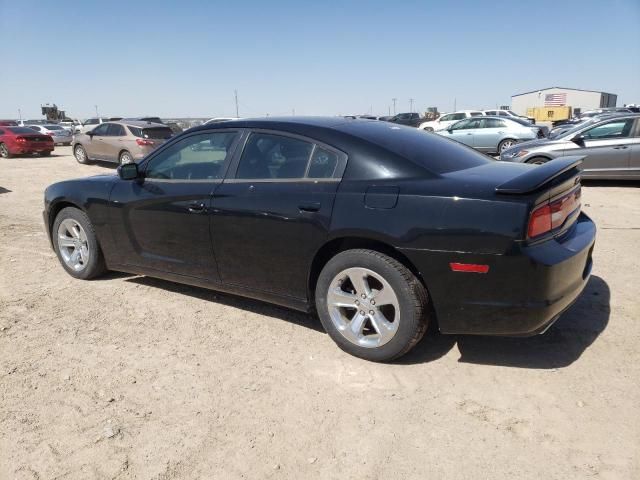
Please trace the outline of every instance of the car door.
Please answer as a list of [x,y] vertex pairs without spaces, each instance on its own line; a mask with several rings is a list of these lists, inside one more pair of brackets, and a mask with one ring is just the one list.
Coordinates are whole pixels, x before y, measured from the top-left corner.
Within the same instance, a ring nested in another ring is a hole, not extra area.
[[126,136],[125,127],[119,124],[110,123],[108,128],[106,136],[103,137],[104,147],[103,145],[104,151],[105,159],[114,162],[119,162],[119,156],[121,151],[126,149],[123,141]]
[[462,120],[450,126],[448,130],[444,130],[439,132],[441,135],[472,147],[474,146],[474,132],[476,128],[473,127],[479,127],[479,119],[471,119]]
[[109,123],[104,123],[99,125],[87,133],[87,141],[85,147],[88,155],[91,159],[102,160],[106,160],[106,154],[105,139],[108,134]]
[[211,196],[220,183],[240,137],[239,130],[224,130],[192,133],[161,148],[141,164],[142,178],[138,181],[118,181],[110,196],[113,235],[118,244],[121,263],[149,270],[157,270],[217,282],[218,276],[210,235],[211,207]]
[[307,277],[313,256],[327,238],[336,191],[346,163],[346,154],[307,138],[274,131],[255,130],[248,134],[243,150],[230,169],[228,177],[215,192],[213,201],[214,215],[212,223],[212,236],[222,282],[254,290],[301,299],[307,298]]
[[506,133],[507,127],[504,121],[499,119],[487,118],[479,119],[479,127],[474,131],[474,147],[479,150],[485,152],[497,152],[498,145]]
[[629,170],[631,151],[634,141],[632,134],[634,126],[634,118],[614,118],[580,132],[575,138],[564,150],[564,155],[586,155],[581,167],[585,177],[599,177],[618,176]]

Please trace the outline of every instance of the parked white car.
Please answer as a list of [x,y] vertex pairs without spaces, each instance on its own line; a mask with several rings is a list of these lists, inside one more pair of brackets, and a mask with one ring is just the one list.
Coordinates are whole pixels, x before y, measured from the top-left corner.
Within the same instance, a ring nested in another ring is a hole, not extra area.
[[519,115],[514,112],[510,110],[484,110],[482,114],[489,116],[498,116],[510,118],[518,118],[528,120],[531,124],[535,124],[535,119],[532,117],[530,117]]
[[418,128],[428,131],[435,131],[444,130],[451,125],[466,118],[484,115],[483,112],[474,110],[462,110],[452,113],[444,114],[435,120],[421,123]]

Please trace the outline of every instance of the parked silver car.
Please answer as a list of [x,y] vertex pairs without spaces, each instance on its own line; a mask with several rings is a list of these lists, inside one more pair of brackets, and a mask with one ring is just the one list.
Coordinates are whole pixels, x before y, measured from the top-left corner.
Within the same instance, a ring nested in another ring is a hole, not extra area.
[[536,139],[545,136],[538,127],[529,124],[523,125],[519,122],[506,118],[482,116],[469,118],[460,121],[443,130],[435,131],[436,134],[458,141],[483,152],[490,153],[502,152],[520,142]]
[[559,157],[573,155],[585,155],[582,165],[583,177],[605,179],[640,179],[640,114],[629,114],[602,118],[576,126],[572,129],[554,138],[523,143],[502,152],[500,160],[513,162],[542,164]]
[[31,129],[39,133],[51,136],[53,140],[55,145],[71,145],[72,139],[72,134],[68,130],[63,127],[59,125],[46,124],[44,125],[25,125],[26,127]]

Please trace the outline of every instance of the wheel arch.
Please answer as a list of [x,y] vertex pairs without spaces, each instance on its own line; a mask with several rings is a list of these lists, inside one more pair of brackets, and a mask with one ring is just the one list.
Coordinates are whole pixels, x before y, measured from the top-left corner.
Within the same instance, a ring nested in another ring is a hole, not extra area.
[[545,154],[537,154],[527,159],[524,163],[530,164],[534,160],[540,158],[542,158],[548,161],[554,160],[552,159],[554,158],[550,156]]
[[52,241],[53,235],[52,229],[56,218],[60,212],[65,208],[70,207],[86,212],[82,207],[75,203],[67,199],[63,199],[56,202],[51,205],[48,212],[47,225],[50,240]]
[[427,286],[420,272],[409,258],[396,248],[389,244],[383,241],[361,236],[344,236],[332,239],[325,243],[316,253],[311,264],[308,277],[308,291],[309,305],[313,308],[315,304],[315,290],[318,278],[323,268],[329,260],[339,253],[348,250],[362,248],[373,250],[385,254],[398,261],[410,270],[423,285],[426,289]]

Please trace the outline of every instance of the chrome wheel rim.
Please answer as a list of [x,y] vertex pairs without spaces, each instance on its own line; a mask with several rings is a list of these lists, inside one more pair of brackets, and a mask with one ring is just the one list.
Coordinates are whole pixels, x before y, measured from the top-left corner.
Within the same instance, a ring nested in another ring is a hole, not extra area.
[[125,164],[132,163],[132,158],[129,153],[125,153],[123,154],[122,154],[120,159],[120,163],[124,165]]
[[514,142],[510,140],[506,140],[508,141],[504,141],[501,145],[500,152],[502,152],[507,149],[513,146],[514,144]]
[[8,151],[5,145],[3,144],[4,145],[0,145],[0,156],[3,156],[1,157],[6,158],[8,155]]
[[400,320],[400,312],[399,303],[396,293],[387,281],[380,274],[365,268],[354,267],[344,270],[336,275],[330,284],[327,294],[327,304],[332,324],[344,338],[356,345],[367,348],[376,348],[388,343],[396,334]]
[[86,153],[82,147],[76,147],[75,152],[76,159],[80,162],[84,162],[86,159]]
[[76,221],[72,219],[64,219],[58,227],[57,235],[58,249],[63,260],[68,267],[76,271],[82,271],[87,265],[90,258],[90,250],[86,234],[82,226]]

